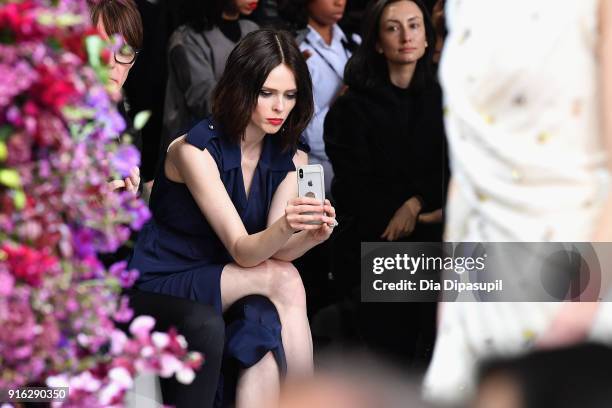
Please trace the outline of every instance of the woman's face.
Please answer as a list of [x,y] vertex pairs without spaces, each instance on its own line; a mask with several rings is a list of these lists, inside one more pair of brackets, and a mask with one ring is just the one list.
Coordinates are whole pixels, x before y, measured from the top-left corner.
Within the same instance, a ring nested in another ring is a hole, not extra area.
[[332,25],[338,22],[343,16],[346,4],[346,0],[310,0],[307,7],[309,16],[319,24],[324,25]]
[[258,0],[234,0],[235,7],[238,12],[243,15],[249,15],[256,9],[258,4]]
[[427,46],[425,25],[423,15],[419,7],[414,2],[407,0],[404,0],[388,4],[383,11],[380,22],[379,40],[377,44],[377,52],[382,53],[390,63],[399,64],[412,64],[417,62],[424,54]]
[[297,93],[297,87],[294,74],[285,64],[281,64],[272,70],[268,76],[261,89],[258,98],[257,105],[252,114],[250,124],[260,129],[267,134],[273,134],[279,131],[296,103]]
[[[129,64],[121,64],[117,62],[113,56],[111,56],[109,64],[109,78],[111,89],[113,93],[119,93],[128,75],[129,71],[133,65],[133,62]],[[110,41],[110,38],[105,29],[101,17],[98,21],[96,26],[100,34],[100,37],[105,41]]]

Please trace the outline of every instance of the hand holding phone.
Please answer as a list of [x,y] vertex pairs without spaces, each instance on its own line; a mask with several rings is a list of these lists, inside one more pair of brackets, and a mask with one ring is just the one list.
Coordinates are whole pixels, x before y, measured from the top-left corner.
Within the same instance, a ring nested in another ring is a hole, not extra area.
[[[311,165],[305,165],[297,167],[298,195],[300,197],[307,197],[315,199],[323,205],[325,201],[325,193],[324,174],[323,167],[319,164],[313,164]],[[307,224],[320,225],[323,221],[311,221]],[[310,215],[314,213],[309,212],[308,213],[304,213],[304,215]]]

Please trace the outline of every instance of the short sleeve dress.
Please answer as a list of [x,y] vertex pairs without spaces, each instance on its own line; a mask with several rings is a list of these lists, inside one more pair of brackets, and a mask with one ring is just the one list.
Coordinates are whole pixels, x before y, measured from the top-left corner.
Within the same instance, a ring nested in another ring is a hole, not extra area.
[[[185,184],[171,181],[166,177],[163,166],[159,167],[150,202],[152,218],[141,231],[129,266],[141,272],[135,286],[140,290],[186,298],[212,306],[221,314],[222,310],[220,286],[220,278],[224,265],[234,261],[202,213]],[[289,171],[295,171],[293,160],[294,151],[281,149],[278,138],[273,135],[266,135],[259,161],[254,174],[249,194],[246,194],[241,167],[241,148],[222,136],[219,128],[211,117],[199,123],[187,133],[185,141],[202,150],[207,149],[216,162],[223,183],[248,233],[253,234],[266,228],[268,214],[274,193]],[[267,351],[273,351],[283,372],[285,363],[280,334],[281,328],[277,313],[271,302],[249,297],[239,305],[243,309],[239,314],[239,318],[226,328],[226,354],[237,359],[246,367],[256,363]],[[301,143],[299,148],[308,152],[308,147]]]

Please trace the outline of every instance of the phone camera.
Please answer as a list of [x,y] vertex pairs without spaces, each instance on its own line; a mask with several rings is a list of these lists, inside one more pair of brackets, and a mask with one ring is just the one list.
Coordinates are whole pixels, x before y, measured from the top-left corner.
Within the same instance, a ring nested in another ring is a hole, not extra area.
[[303,169],[299,169],[299,178],[303,178]]

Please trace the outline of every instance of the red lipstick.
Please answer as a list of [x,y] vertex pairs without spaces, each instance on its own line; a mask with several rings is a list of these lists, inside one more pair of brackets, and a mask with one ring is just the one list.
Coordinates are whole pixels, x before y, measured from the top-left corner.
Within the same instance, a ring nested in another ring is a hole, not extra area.
[[275,118],[267,118],[268,123],[273,124],[271,125],[277,126],[281,125],[283,123],[283,119]]
[[258,5],[258,2],[251,2],[250,4],[249,2],[247,7],[252,11],[256,9]]

